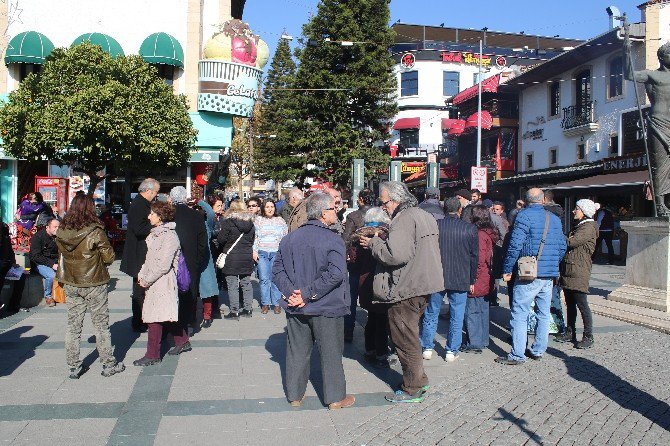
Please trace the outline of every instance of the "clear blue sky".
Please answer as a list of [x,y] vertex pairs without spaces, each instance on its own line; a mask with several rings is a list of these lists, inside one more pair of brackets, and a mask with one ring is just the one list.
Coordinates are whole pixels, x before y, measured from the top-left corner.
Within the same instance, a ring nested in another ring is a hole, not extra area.
[[[622,13],[627,11],[630,22],[640,21],[640,11],[636,8],[644,0],[510,0],[506,1],[496,0],[463,1],[447,0],[391,0],[391,23],[399,20],[404,23],[438,25],[444,21],[445,26],[478,29],[487,27],[492,31],[521,32],[550,36],[558,34],[562,37],[586,39],[607,31],[608,17],[604,9],[611,5],[617,6]],[[311,14],[315,14],[318,0],[247,0],[243,20],[248,22],[252,30],[266,41],[270,47],[272,57],[278,40],[283,31],[297,38],[301,33],[301,26],[307,22]]]

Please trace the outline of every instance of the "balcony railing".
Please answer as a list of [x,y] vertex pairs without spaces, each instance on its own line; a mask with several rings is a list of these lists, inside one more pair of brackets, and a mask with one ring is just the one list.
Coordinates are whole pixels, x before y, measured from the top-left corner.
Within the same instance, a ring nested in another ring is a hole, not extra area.
[[437,144],[421,144],[409,145],[399,144],[397,156],[398,158],[407,157],[417,157],[426,156],[429,154],[434,153],[438,151],[439,145]]
[[591,101],[581,105],[574,105],[563,108],[563,118],[561,124],[562,128],[566,132],[580,127],[584,127],[588,133],[588,131],[595,131],[597,128],[597,119],[595,111],[596,107],[596,101]]

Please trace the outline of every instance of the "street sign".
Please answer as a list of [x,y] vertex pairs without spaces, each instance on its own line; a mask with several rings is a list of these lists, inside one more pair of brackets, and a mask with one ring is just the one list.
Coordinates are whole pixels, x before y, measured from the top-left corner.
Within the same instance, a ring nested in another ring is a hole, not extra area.
[[427,169],[426,167],[427,175],[427,187],[431,187],[438,188],[439,186],[439,164],[431,162],[427,164]]
[[482,193],[487,193],[487,167],[480,167],[472,166],[471,169],[471,189],[478,189]]

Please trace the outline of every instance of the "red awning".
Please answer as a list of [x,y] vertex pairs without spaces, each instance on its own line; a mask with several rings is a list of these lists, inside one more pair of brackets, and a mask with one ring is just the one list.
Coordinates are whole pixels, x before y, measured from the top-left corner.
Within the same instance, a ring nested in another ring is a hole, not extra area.
[[456,119],[451,119],[443,118],[441,121],[441,127],[443,131],[451,129],[452,125],[453,125],[458,121],[460,120]]
[[451,136],[458,136],[463,133],[465,129],[466,121],[462,119],[457,119],[459,120],[453,120],[456,121],[452,123],[448,131],[448,135]]
[[[481,112],[481,125],[482,129],[490,130],[492,126],[492,119],[491,114],[485,110]],[[465,129],[473,128],[477,128],[478,124],[478,113],[473,113],[468,119],[465,125]]]
[[416,117],[417,118],[401,118],[396,121],[393,127],[394,130],[413,129],[420,129],[420,118]]
[[[475,85],[459,93],[453,98],[452,102],[455,106],[469,99],[477,97],[478,93],[478,84]],[[495,75],[482,81],[482,92],[496,93],[498,89],[500,79],[500,75]]]

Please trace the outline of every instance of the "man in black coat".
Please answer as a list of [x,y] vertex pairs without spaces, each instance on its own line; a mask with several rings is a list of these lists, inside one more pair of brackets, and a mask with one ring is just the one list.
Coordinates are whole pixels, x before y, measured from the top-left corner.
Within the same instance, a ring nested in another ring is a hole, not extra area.
[[197,211],[187,206],[187,191],[182,185],[171,188],[169,200],[175,207],[175,218],[176,230],[191,280],[190,291],[185,293],[179,293],[179,322],[185,327],[195,322],[196,299],[199,294],[200,275],[207,265],[208,259],[208,240],[204,215]]
[[58,265],[59,255],[55,240],[56,234],[60,222],[53,217],[46,222],[46,226],[40,229],[31,239],[29,257],[31,262],[35,264],[37,270],[44,280],[44,296],[47,306],[52,307],[56,306],[55,302],[52,296],[52,288],[56,272]]
[[[16,263],[15,254],[12,247],[10,234],[8,225],[1,220],[0,221],[0,291],[4,285],[5,279],[8,272]],[[0,302],[0,318],[18,312],[20,308],[21,295],[18,291],[18,287],[15,286],[13,294],[7,303]]]
[[145,296],[145,289],[139,286],[137,276],[146,258],[147,250],[146,239],[152,228],[148,218],[151,203],[157,196],[161,185],[153,178],[147,178],[140,184],[137,195],[129,207],[128,213],[126,237],[120,270],[133,278],[132,305],[132,327],[135,332],[146,332],[146,325],[142,323],[142,308]]

